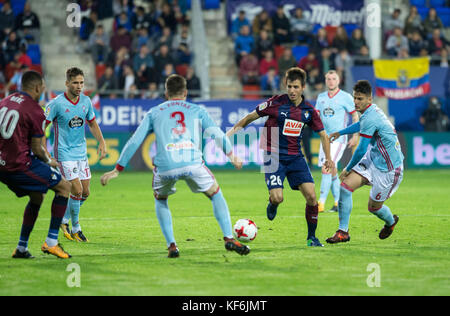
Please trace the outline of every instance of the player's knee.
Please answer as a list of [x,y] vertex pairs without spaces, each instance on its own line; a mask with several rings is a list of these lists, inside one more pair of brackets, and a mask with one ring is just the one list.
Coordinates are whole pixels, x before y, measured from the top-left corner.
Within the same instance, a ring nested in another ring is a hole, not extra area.
[[270,202],[273,204],[278,205],[282,203],[283,201],[283,196],[281,195],[272,195],[270,198]]
[[90,190],[88,189],[83,189],[82,193],[82,197],[83,199],[87,199],[88,198],[90,194]]
[[55,190],[56,194],[61,196],[68,197],[71,191],[71,183],[64,179],[62,179],[59,184],[55,187]]
[[317,200],[315,192],[311,193],[310,193],[305,196],[306,202],[308,205],[312,205],[312,206],[316,204],[317,204]]

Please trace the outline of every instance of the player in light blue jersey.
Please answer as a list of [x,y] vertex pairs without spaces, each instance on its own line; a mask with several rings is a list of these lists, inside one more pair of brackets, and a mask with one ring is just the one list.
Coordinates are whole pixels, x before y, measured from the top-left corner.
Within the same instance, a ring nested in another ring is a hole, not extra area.
[[[58,96],[46,106],[46,116],[47,124],[53,123],[54,131],[54,156],[59,163],[61,172],[66,179],[71,182],[72,186],[71,193],[66,213],[61,225],[61,229],[67,239],[82,242],[88,242],[88,240],[82,231],[79,221],[80,208],[89,196],[90,192],[90,183],[91,175],[87,155],[87,151],[85,135],[85,127],[88,126],[92,134],[99,143],[98,150],[100,160],[106,157],[106,145],[102,133],[96,120],[92,104],[90,98],[84,95],[82,92],[84,85],[84,75],[82,70],[74,67],[67,70],[66,75],[66,92]],[[72,219],[72,228],[70,231],[68,222]]]
[[372,103],[372,88],[368,81],[363,80],[357,82],[354,88],[354,98],[356,110],[361,113],[360,122],[353,124],[347,128],[329,135],[331,142],[343,135],[359,132],[361,137],[360,142],[351,160],[340,176],[342,182],[341,187],[339,205],[339,230],[326,241],[330,243],[348,242],[350,238],[348,231],[350,214],[352,209],[352,193],[357,189],[365,185],[372,185],[368,206],[369,211],[385,222],[385,225],[379,234],[379,239],[386,239],[391,235],[399,219],[398,215],[393,215],[388,206],[383,203],[396,192],[403,178],[403,156],[395,128],[381,109]]
[[[359,117],[355,109],[353,98],[350,94],[344,91],[339,89],[340,79],[338,74],[335,70],[331,70],[325,74],[327,91],[319,94],[316,103],[316,109],[318,110],[326,132],[328,135],[341,130],[348,126],[349,114],[351,114],[353,124],[359,121]],[[340,182],[337,173],[337,165],[347,147],[351,148],[356,146],[359,141],[359,134],[354,134],[352,138],[347,143],[347,136],[343,136],[331,144],[331,156],[335,166],[332,170],[328,170],[324,167],[325,155],[322,146],[320,146],[318,166],[322,168],[322,175],[320,193],[320,197],[318,202],[319,208],[319,212],[325,211],[325,205],[330,189],[334,198],[334,207],[329,211],[337,211],[340,189]]]
[[233,165],[239,170],[242,166],[242,161],[233,154],[231,143],[222,131],[218,128],[205,109],[195,104],[186,102],[187,93],[186,80],[178,75],[170,75],[166,81],[166,98],[169,100],[153,108],[148,112],[132,137],[125,146],[114,169],[104,174],[101,178],[102,185],[106,185],[110,179],[117,177],[128,163],[149,133],[156,133],[157,152],[154,159],[153,182],[156,214],[162,231],[167,243],[169,258],[179,257],[179,251],[174,237],[171,213],[168,204],[168,197],[176,192],[175,185],[178,180],[185,180],[193,193],[203,193],[211,200],[215,217],[219,224],[223,234],[226,249],[235,251],[242,255],[246,255],[251,251],[248,247],[233,239],[230,215],[226,201],[214,176],[204,164],[202,158],[201,144],[203,138],[213,137],[218,145],[228,157]]

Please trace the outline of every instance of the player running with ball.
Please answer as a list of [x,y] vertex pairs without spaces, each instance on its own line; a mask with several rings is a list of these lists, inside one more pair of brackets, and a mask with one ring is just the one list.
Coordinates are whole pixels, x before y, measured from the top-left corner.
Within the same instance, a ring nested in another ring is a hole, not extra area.
[[360,132],[360,142],[351,160],[340,176],[341,184],[339,206],[339,230],[326,241],[331,244],[350,241],[349,230],[349,221],[352,208],[352,192],[365,185],[372,185],[367,209],[373,214],[385,222],[385,225],[379,234],[379,239],[386,239],[391,235],[399,219],[397,215],[392,215],[390,208],[383,203],[396,192],[403,178],[403,156],[398,138],[395,129],[382,110],[372,103],[372,87],[368,81],[363,80],[356,83],[353,93],[356,110],[361,113],[360,121],[338,132],[332,133],[329,137],[331,142],[344,135]]
[[242,166],[242,161],[237,157],[233,155],[232,146],[229,140],[222,131],[218,128],[205,109],[195,104],[186,102],[187,93],[186,80],[178,75],[172,75],[165,81],[167,101],[153,108],[148,112],[132,137],[125,146],[114,169],[104,174],[101,178],[102,185],[106,185],[110,179],[117,177],[128,163],[149,133],[156,133],[157,153],[154,160],[153,181],[156,214],[168,247],[168,258],[174,258],[179,256],[179,251],[174,237],[171,212],[168,203],[168,197],[176,192],[175,185],[178,180],[184,180],[194,193],[203,193],[211,200],[215,217],[223,233],[226,250],[234,251],[242,255],[247,255],[251,249],[233,239],[231,221],[228,206],[220,188],[214,176],[204,164],[202,158],[201,144],[203,137],[213,137],[218,145],[228,157],[233,165],[239,170]]

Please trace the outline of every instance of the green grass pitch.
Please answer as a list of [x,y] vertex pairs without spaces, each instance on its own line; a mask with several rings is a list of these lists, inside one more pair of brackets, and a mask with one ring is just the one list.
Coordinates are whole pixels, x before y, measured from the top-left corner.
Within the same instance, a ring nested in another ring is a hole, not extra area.
[[[203,194],[193,194],[182,181],[177,186],[178,191],[169,201],[174,223],[174,229],[181,256],[177,259],[168,259],[165,242],[156,218],[151,188],[152,174],[125,172],[106,187],[101,187],[98,173],[94,174],[91,189],[91,196],[81,210],[81,222],[83,230],[90,240],[89,245],[66,241],[60,234],[60,240],[73,259],[62,260],[41,253],[40,249],[48,229],[53,192],[48,193],[30,240],[29,250],[37,258],[31,261],[10,259],[18,240],[26,199],[19,199],[0,183],[0,295],[169,295],[242,296],[347,295],[450,295],[450,170],[407,171],[398,191],[386,204],[401,218],[393,235],[383,242],[377,238],[383,223],[367,211],[369,187],[363,188],[354,193],[354,205],[350,226],[351,242],[311,249],[306,247],[306,224],[304,216],[305,202],[300,193],[285,189],[285,202],[280,206],[277,217],[272,223],[265,216],[268,195],[262,174],[257,171],[235,171],[215,173],[227,200],[233,222],[240,218],[251,218],[259,228],[257,239],[249,245],[253,251],[245,257],[225,251],[220,230],[214,218],[210,201]],[[318,238],[323,242],[337,230],[338,216],[335,212],[319,214]],[[74,270],[67,269],[72,262],[80,267],[80,287],[70,287],[67,282]],[[317,193],[320,185],[320,173],[314,172]],[[373,273],[377,273],[378,287],[367,281],[374,280]],[[332,207],[331,194],[326,207]],[[370,270],[370,264],[376,264],[377,270]]]

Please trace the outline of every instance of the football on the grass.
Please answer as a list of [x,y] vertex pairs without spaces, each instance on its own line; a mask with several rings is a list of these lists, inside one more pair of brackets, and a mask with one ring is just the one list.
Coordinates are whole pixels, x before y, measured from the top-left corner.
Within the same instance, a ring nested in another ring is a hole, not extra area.
[[234,237],[238,240],[242,242],[247,243],[252,241],[256,238],[257,232],[257,227],[255,223],[251,220],[247,219],[239,219],[234,226],[233,231]]

